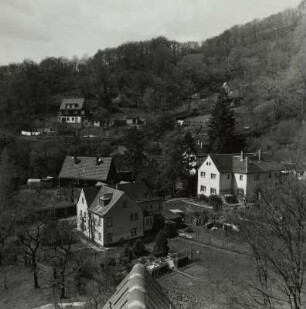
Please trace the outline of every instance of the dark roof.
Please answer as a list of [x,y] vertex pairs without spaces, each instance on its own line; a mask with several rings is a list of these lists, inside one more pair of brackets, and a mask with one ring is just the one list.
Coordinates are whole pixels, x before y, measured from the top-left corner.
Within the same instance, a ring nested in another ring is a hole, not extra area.
[[101,188],[96,186],[94,187],[84,187],[83,190],[87,204],[87,205],[91,205],[94,200],[100,189]]
[[83,98],[65,98],[64,100],[63,98],[61,105],[60,110],[64,110],[67,109],[66,104],[76,104],[76,107],[70,108],[68,109],[75,110],[79,110],[83,108],[85,99]]
[[[106,186],[102,186],[99,191],[96,195],[94,199],[89,208],[90,210],[91,211],[101,216],[102,216],[106,215],[109,210],[114,206],[125,193],[119,190],[114,189]],[[106,197],[110,200],[109,203],[105,206],[100,206],[99,203],[100,198],[104,198],[102,197]]]
[[231,154],[211,154],[210,156],[212,160],[216,166],[219,171],[224,173],[233,171],[232,170],[232,159],[233,155]]
[[78,157],[66,156],[60,173],[58,177],[60,179],[73,179],[101,181],[107,181],[112,161],[112,157],[101,157],[101,162],[97,165],[97,157]]
[[241,160],[241,154],[211,154],[210,156],[217,168],[221,173],[228,173],[230,172],[246,174],[249,173],[257,173],[273,171],[279,171],[283,169],[282,165],[272,160],[259,160],[257,154],[245,154],[245,157]]
[[148,188],[144,182],[140,181],[137,181],[132,183],[128,182],[118,184],[118,189],[123,191],[128,195],[134,200],[138,202],[153,200],[159,200],[160,198],[154,195],[152,191]]
[[119,285],[114,293],[108,301],[103,307],[103,309],[144,309],[142,308],[151,309],[165,309],[174,308],[160,286],[157,282],[146,270],[144,265],[138,263],[133,267],[131,271],[123,280]]

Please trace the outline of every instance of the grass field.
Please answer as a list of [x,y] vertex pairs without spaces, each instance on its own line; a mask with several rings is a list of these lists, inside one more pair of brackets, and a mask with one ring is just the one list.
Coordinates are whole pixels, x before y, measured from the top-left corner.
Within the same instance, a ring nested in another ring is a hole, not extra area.
[[170,250],[176,251],[185,250],[191,246],[195,262],[188,265],[176,272],[169,273],[158,279],[159,282],[168,294],[174,303],[182,308],[213,308],[238,308],[233,303],[237,294],[242,298],[247,297],[246,288],[251,281],[254,274],[251,258],[241,255],[225,251],[192,244],[182,239],[176,238],[169,241]]

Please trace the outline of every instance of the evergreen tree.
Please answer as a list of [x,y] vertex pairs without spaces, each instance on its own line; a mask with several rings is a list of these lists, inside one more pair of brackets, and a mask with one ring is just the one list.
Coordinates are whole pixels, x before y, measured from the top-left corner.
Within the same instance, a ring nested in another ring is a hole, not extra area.
[[235,148],[239,147],[236,139],[235,132],[235,120],[234,113],[231,107],[232,100],[229,96],[228,88],[223,86],[220,90],[219,98],[214,107],[209,121],[209,133],[208,131],[209,139],[209,151],[213,153],[229,153],[240,150]]
[[165,255],[167,255],[169,251],[168,242],[166,235],[166,231],[165,230],[161,230],[157,235],[154,248],[153,251],[155,257],[167,256]]

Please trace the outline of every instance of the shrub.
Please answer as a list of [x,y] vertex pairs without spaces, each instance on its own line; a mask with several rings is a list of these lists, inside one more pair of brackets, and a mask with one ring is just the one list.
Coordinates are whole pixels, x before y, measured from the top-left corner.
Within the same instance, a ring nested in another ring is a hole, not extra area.
[[135,257],[140,257],[145,255],[146,253],[146,249],[144,244],[142,240],[141,239],[137,239],[134,243],[132,249],[132,251]]
[[209,195],[209,205],[213,206],[214,211],[218,211],[222,210],[222,200],[219,196],[215,195],[211,195],[210,197]]
[[157,257],[165,256],[167,255],[169,251],[168,242],[166,235],[166,231],[165,230],[161,230],[157,235],[154,248],[153,251],[154,256]]
[[208,197],[202,194],[198,196],[198,200],[204,202],[208,203],[209,201]]

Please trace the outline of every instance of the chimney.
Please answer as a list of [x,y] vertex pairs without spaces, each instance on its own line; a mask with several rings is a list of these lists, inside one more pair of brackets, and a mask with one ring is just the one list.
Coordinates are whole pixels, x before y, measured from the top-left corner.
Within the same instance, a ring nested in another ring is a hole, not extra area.
[[245,157],[245,154],[243,150],[241,151],[240,160],[243,161]]
[[258,161],[262,161],[263,157],[262,159],[262,150],[259,150],[258,153]]

